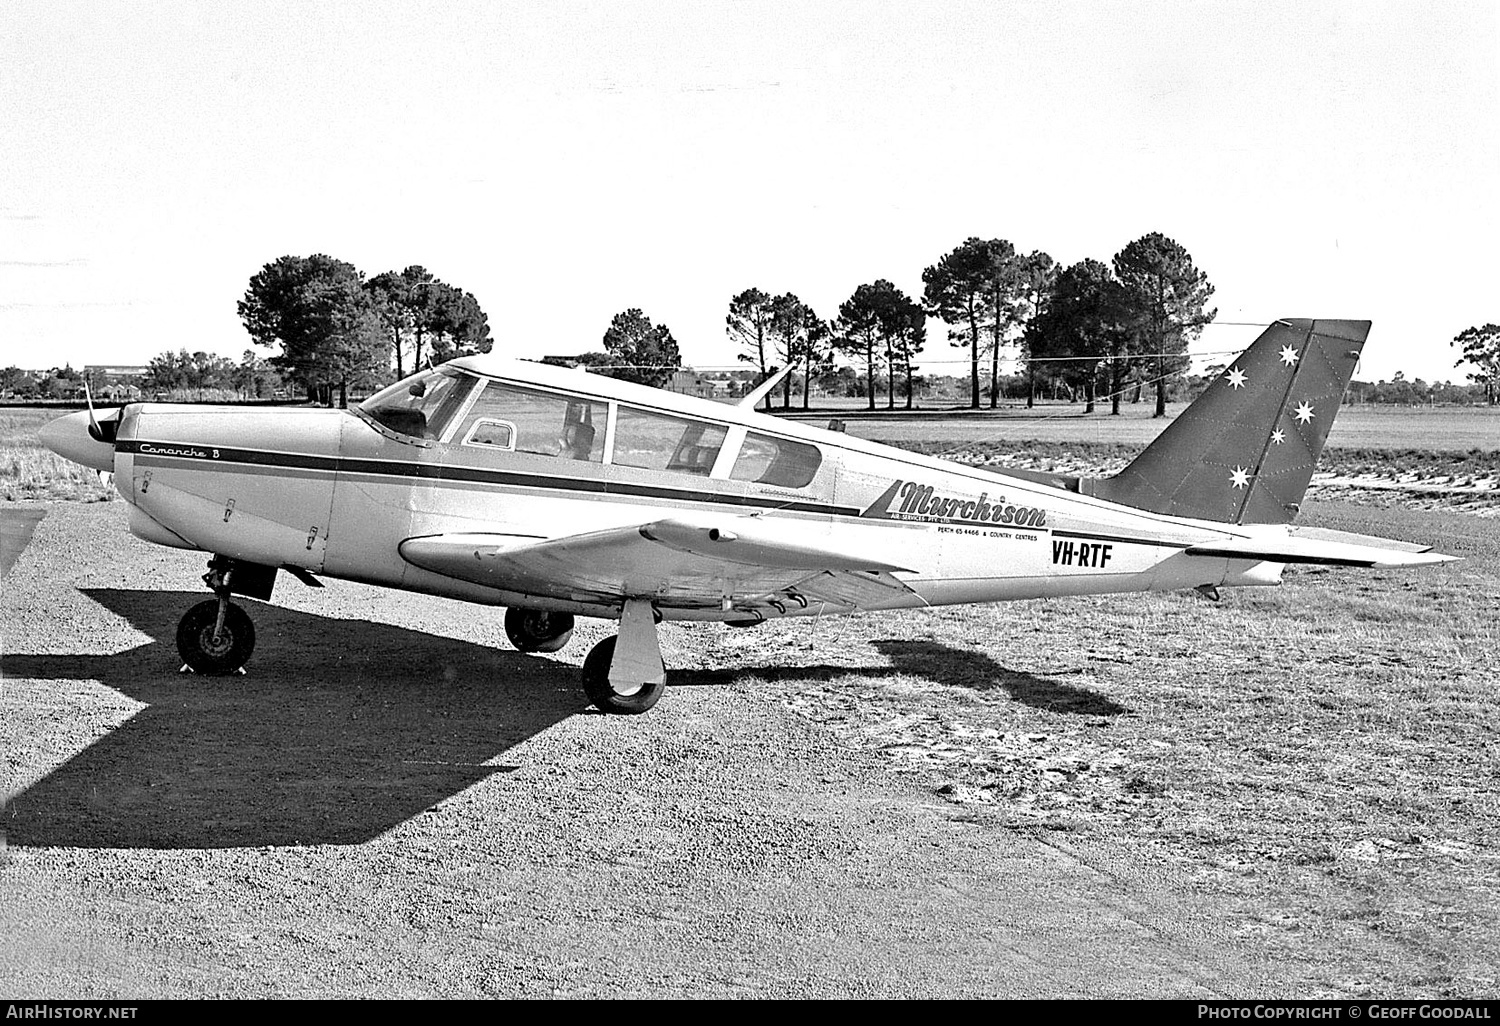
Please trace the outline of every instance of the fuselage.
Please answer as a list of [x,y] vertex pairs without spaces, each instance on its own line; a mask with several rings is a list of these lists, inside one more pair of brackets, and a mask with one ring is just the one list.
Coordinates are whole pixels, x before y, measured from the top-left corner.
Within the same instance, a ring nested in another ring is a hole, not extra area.
[[[518,545],[684,516],[731,524],[744,517],[794,533],[810,545],[865,552],[893,565],[909,591],[892,594],[886,608],[1099,593],[1278,583],[1280,564],[1185,554],[1190,545],[1250,536],[1256,529],[1149,513],[1037,480],[960,465],[719,403],[567,369],[474,356],[406,380],[350,411],[131,404],[118,417],[110,462],[118,491],[131,507],[131,530],[146,540],[309,573],[485,603],[617,618],[620,604],[563,585],[515,591],[432,572],[402,557],[406,539],[476,533]],[[636,586],[667,620],[769,618],[825,611],[742,595],[730,606],[701,582],[645,575]]]

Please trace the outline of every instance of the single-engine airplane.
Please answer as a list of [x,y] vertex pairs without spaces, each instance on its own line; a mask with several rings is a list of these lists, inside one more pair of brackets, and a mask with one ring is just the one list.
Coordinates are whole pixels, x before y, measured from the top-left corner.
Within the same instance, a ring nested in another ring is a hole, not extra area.
[[583,663],[583,685],[592,703],[607,712],[640,713],[655,705],[667,681],[656,633],[661,620],[715,620],[744,626],[789,617],[1084,594],[1113,593],[1276,585],[1288,563],[1391,568],[1450,560],[1420,545],[1291,525],[1371,325],[1365,320],[1276,321],[1127,467],[1106,478],[963,466],[755,412],[777,377],[732,406],[575,370],[485,356],[463,357],[403,379],[350,410],[264,409],[135,403],[99,416],[91,407],[45,425],[42,442],[68,459],[113,474],[134,534],[149,542],[211,553],[205,581],[215,597],[189,608],[176,633],[181,657],[198,674],[238,672],[255,647],[254,624],[230,596],[269,600],[280,569],[314,587],[322,576],[506,607],[505,632],[522,652],[554,652],[567,644],[577,615],[619,619],[619,633],[595,645]]

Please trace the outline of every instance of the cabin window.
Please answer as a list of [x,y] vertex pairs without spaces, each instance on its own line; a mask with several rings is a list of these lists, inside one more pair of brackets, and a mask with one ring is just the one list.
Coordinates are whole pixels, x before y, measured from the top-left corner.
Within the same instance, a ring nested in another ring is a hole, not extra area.
[[708,476],[723,445],[727,430],[721,425],[662,414],[621,405],[618,410],[612,460],[613,464],[654,470]]
[[522,388],[490,380],[472,404],[456,437],[463,445],[602,463],[607,407],[605,403]]
[[438,368],[404,379],[372,396],[358,407],[360,411],[391,431],[416,438],[439,440],[477,381],[475,377],[450,368]]
[[731,479],[792,488],[804,487],[812,481],[821,463],[821,452],[817,447],[806,443],[751,432],[747,434],[739,452],[731,474]]

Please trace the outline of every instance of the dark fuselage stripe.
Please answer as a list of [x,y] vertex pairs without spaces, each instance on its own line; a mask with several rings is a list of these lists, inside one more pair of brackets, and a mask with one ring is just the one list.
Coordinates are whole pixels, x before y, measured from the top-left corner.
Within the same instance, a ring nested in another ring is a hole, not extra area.
[[1083,532],[1060,530],[1052,530],[1053,537],[1063,538],[1075,538],[1093,542],[1106,542],[1174,548],[1182,548],[1191,543],[1183,541],[1171,541],[1138,537],[1118,536],[1102,534],[1095,532]]
[[129,440],[119,442],[116,449],[156,459],[174,459],[188,466],[221,465],[244,465],[437,482],[459,482],[640,497],[752,507],[839,516],[859,516],[860,510],[851,507],[750,496],[738,496],[694,489],[679,489],[586,478],[564,477],[420,462],[347,458],[258,450],[243,450],[209,445]]

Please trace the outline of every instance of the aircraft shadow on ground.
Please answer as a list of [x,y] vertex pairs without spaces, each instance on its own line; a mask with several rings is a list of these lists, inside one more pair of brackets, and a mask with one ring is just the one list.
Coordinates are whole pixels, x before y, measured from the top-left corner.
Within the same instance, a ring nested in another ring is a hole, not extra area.
[[244,676],[205,677],[179,673],[174,631],[179,618],[202,594],[91,589],[84,593],[156,640],[116,655],[7,655],[2,664],[7,677],[99,681],[147,706],[9,801],[2,827],[12,845],[141,848],[202,848],[360,843],[371,839],[506,767],[484,763],[586,707],[573,666],[384,624],[336,619],[246,602],[257,628],[258,646]]
[[980,690],[1001,689],[1016,701],[1031,707],[1055,712],[1097,716],[1110,716],[1128,712],[1127,708],[1095,691],[1005,667],[983,652],[957,648],[930,641],[886,639],[873,642],[877,650],[887,657],[898,672],[927,677],[942,683]]
[[[890,661],[888,666],[860,667],[826,665],[754,669],[755,676],[772,682],[806,680],[826,681],[850,676],[887,677],[894,673],[922,677],[944,686],[969,688],[977,691],[1002,690],[1016,701],[1034,708],[1075,715],[1114,716],[1130,710],[1098,692],[1005,667],[985,653],[923,640],[882,639],[871,644]],[[747,670],[720,670],[692,674],[688,677],[672,676],[672,684],[726,685],[743,676]]]

